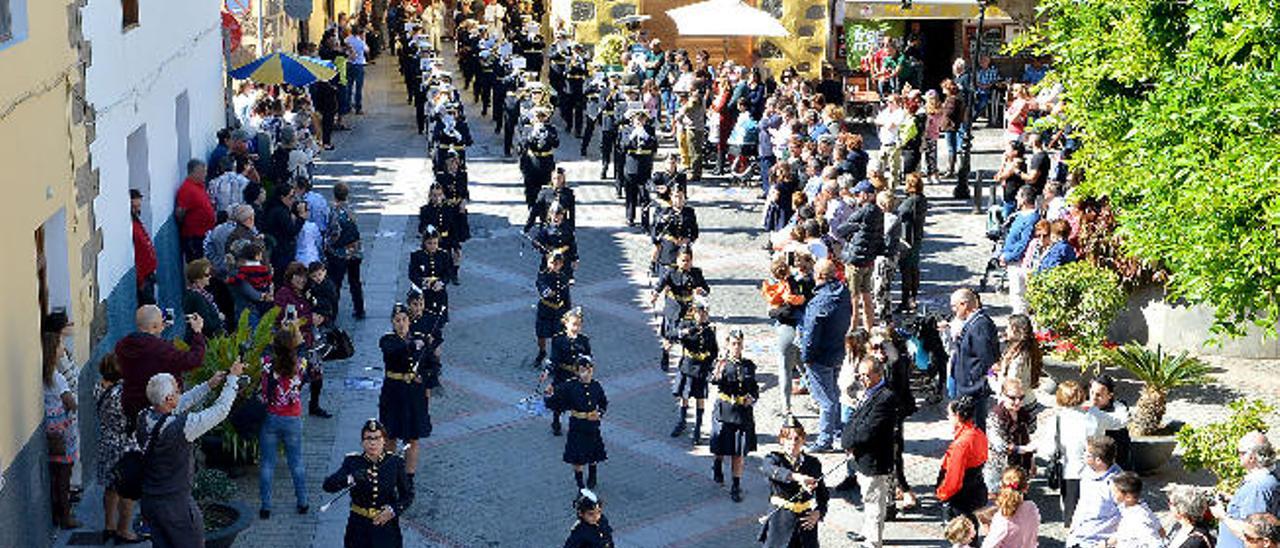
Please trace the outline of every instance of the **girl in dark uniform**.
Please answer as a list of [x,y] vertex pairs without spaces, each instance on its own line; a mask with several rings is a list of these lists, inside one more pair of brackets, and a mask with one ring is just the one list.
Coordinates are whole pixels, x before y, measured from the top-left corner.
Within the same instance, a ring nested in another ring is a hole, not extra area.
[[573,227],[567,223],[566,218],[568,212],[558,203],[554,203],[549,207],[548,222],[535,228],[531,233],[529,237],[534,246],[543,256],[542,270],[546,267],[548,255],[553,252],[558,252],[564,255],[566,275],[571,279],[578,265],[578,250]]
[[451,257],[452,267],[448,277],[456,286],[459,282],[457,274],[461,257],[461,245],[465,234],[464,223],[465,215],[461,213],[456,203],[451,203],[446,200],[443,186],[438,183],[431,185],[428,203],[420,207],[418,230],[421,235],[429,225],[435,227],[440,233],[440,247],[449,253]]
[[441,235],[439,229],[432,225],[427,225],[422,232],[422,249],[413,252],[410,256],[408,277],[411,284],[423,293],[427,314],[434,314],[440,316],[441,329],[448,320],[448,294],[445,282],[453,273],[453,262],[451,254],[440,247]]
[[827,512],[829,493],[823,478],[823,470],[818,459],[803,452],[806,434],[804,428],[794,416],[787,415],[778,436],[782,451],[772,452],[765,457],[762,471],[770,482],[770,503],[774,507],[764,525],[759,538],[766,548],[815,548],[819,547],[817,526]]
[[705,296],[710,290],[700,269],[692,266],[692,251],[690,247],[684,246],[678,250],[675,268],[664,270],[659,278],[658,283],[650,300],[650,305],[655,306],[659,296],[664,296],[663,318],[661,327],[662,343],[661,370],[665,372],[669,369],[669,354],[672,345],[679,341],[679,327],[681,321],[690,317],[690,306],[695,296]]
[[607,518],[602,515],[603,505],[595,494],[588,489],[582,489],[579,496],[574,503],[577,519],[563,548],[614,548],[612,530]]
[[[577,363],[581,357],[592,357],[591,348],[588,336],[581,333],[583,322],[583,313],[581,307],[575,307],[566,312],[561,320],[565,330],[553,337],[551,344],[550,355],[539,383],[550,378],[553,386],[573,379],[577,373]],[[560,412],[556,411],[553,415],[551,428],[554,436],[561,436]]]
[[683,355],[679,365],[679,378],[674,387],[673,392],[679,412],[678,421],[670,437],[679,437],[685,430],[689,398],[695,399],[695,421],[692,436],[693,446],[699,443],[706,398],[708,394],[708,378],[719,351],[715,332],[709,321],[709,315],[704,301],[700,298],[694,300],[691,306],[692,319],[682,321],[679,334]]
[[560,330],[562,317],[571,304],[570,292],[571,282],[568,273],[564,271],[565,258],[563,253],[557,250],[549,253],[546,257],[546,268],[537,275],[536,288],[539,299],[536,305],[535,327],[538,349],[535,365],[541,365],[546,355],[546,344],[548,339],[554,337]]
[[403,544],[399,518],[413,502],[414,493],[404,460],[393,452],[387,451],[387,431],[377,419],[368,419],[361,430],[363,452],[346,454],[339,469],[324,480],[322,489],[331,493],[350,487],[351,506],[344,536],[344,548],[400,548]]
[[727,343],[729,351],[727,357],[718,361],[709,381],[717,386],[718,395],[713,412],[713,419],[710,449],[715,458],[713,467],[714,479],[717,483],[723,483],[722,462],[724,456],[730,457],[732,477],[731,498],[735,502],[742,502],[740,482],[743,472],[745,455],[757,449],[757,439],[754,422],[753,406],[759,395],[759,388],[755,377],[756,365],[750,360],[743,357],[743,332],[736,329],[731,331]]
[[654,265],[655,276],[663,270],[672,268],[677,258],[680,247],[690,246],[699,236],[697,217],[694,208],[686,206],[686,196],[683,190],[671,190],[670,195],[670,207],[655,217],[654,234],[653,238],[655,245],[651,261]]
[[[545,390],[547,407],[556,412],[570,412],[568,433],[563,456],[563,461],[573,466],[576,486],[594,488],[597,482],[597,464],[607,459],[600,428],[600,421],[607,410],[608,400],[601,385],[593,380],[594,364],[590,358],[583,356],[577,363],[577,378],[557,385],[548,385]],[[586,482],[584,484],[582,467],[586,465],[588,470]]]
[[394,451],[397,447],[397,440],[404,440],[407,445],[405,452],[407,472],[411,482],[417,466],[418,440],[430,436],[432,429],[429,412],[429,389],[425,381],[437,376],[425,366],[420,365],[425,354],[430,353],[425,336],[411,332],[408,306],[398,303],[394,306],[391,321],[394,332],[385,334],[380,340],[379,345],[383,355],[385,374],[379,400],[379,415],[386,428],[388,436],[387,442]]

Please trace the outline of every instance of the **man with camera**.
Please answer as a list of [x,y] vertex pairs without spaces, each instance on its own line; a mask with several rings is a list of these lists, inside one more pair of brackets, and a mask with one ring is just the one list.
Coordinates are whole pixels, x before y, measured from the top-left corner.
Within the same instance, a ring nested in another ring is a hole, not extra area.
[[[119,361],[123,380],[122,405],[126,418],[132,422],[147,405],[146,386],[152,377],[161,373],[167,373],[179,379],[183,373],[196,369],[203,363],[207,341],[203,334],[204,320],[198,313],[185,316],[189,332],[188,351],[180,350],[171,342],[160,337],[166,328],[173,324],[173,309],[162,310],[154,305],[143,305],[136,311],[135,320],[137,331],[121,339],[115,346],[114,351]],[[181,380],[177,388],[181,389]]]

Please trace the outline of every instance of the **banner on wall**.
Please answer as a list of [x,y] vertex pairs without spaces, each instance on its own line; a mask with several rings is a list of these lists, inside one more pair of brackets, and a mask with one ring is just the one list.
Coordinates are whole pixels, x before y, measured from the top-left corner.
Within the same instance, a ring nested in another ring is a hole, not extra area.
[[844,23],[843,44],[844,57],[849,70],[859,70],[861,61],[866,56],[877,49],[883,36],[900,36],[903,28],[901,22],[873,20],[846,19]]

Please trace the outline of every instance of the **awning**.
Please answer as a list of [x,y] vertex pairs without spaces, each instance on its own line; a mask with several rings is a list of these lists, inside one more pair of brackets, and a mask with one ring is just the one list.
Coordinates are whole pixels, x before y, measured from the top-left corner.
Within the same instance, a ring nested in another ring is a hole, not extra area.
[[[903,9],[901,0],[846,0],[845,11],[846,18],[857,19],[971,19],[979,17],[979,8],[976,0],[913,0],[911,9]],[[987,19],[1011,19],[1008,14],[994,5],[989,5],[986,14]]]

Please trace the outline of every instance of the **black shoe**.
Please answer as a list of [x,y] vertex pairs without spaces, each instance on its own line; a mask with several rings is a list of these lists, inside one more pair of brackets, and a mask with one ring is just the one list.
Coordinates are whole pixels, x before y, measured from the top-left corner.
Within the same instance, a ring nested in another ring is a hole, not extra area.
[[551,429],[553,436],[562,436],[562,430],[561,423],[557,422],[552,422]]
[[736,503],[742,503],[743,499],[741,488],[737,486],[731,488],[730,494],[731,500]]
[[677,438],[681,436],[685,432],[686,428],[686,422],[682,419],[673,429],[669,437]]
[[846,532],[846,537],[850,540],[854,542],[863,542],[867,539],[865,536],[857,532],[853,531]]
[[451,279],[451,283],[456,286],[460,286],[460,280],[458,277],[454,277]]
[[261,520],[266,520],[270,519],[270,514],[271,514],[270,510],[264,509],[260,509],[258,515]]
[[605,180],[607,179],[607,170],[602,170],[600,173],[600,179]]
[[700,436],[695,432],[695,433],[691,438],[691,446],[695,447],[700,444],[701,440]]
[[890,505],[886,507],[885,521],[892,521],[896,520],[899,513],[897,507],[893,505]]
[[321,408],[317,407],[309,409],[309,414],[316,417],[325,419],[332,418],[332,414]]
[[713,481],[719,484],[724,484],[724,477],[722,469],[720,466],[713,466]]
[[297,513],[300,515],[304,515],[308,514],[309,510],[309,506],[307,505],[301,505],[296,507]]
[[535,358],[534,363],[534,367],[540,367],[546,357],[545,351],[539,351]]

